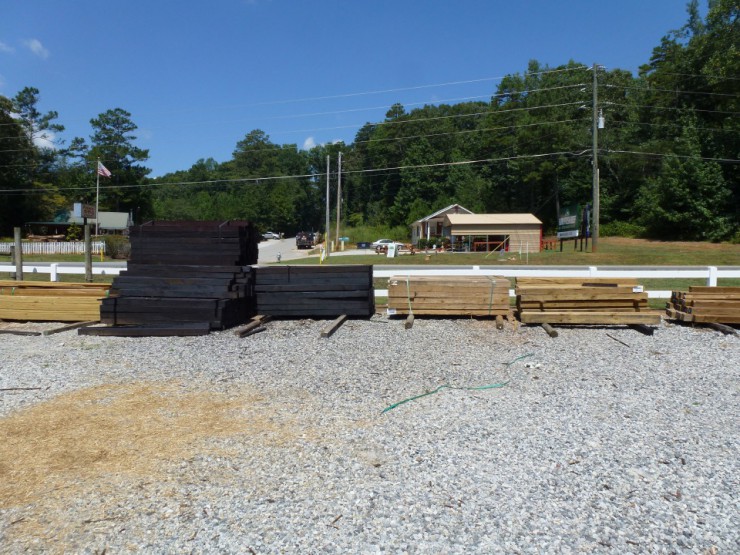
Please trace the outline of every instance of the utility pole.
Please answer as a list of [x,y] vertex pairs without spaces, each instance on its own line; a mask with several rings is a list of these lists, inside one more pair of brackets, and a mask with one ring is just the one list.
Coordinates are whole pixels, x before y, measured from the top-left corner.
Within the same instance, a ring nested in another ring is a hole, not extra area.
[[330,184],[330,157],[328,154],[326,159],[327,163],[326,188],[326,204],[325,241],[325,256],[328,257],[330,253]]
[[335,239],[338,243],[340,240],[340,220],[341,198],[341,172],[342,154],[340,151],[338,154],[338,178],[337,201],[337,206],[336,210],[337,214],[336,229],[336,237]]
[[595,62],[592,67],[593,77],[592,135],[592,166],[593,176],[592,193],[593,197],[592,201],[593,211],[592,234],[592,252],[597,253],[599,232],[599,212],[600,208],[599,201],[599,177],[598,154],[598,116],[597,99],[598,95],[597,90],[597,74],[598,66]]

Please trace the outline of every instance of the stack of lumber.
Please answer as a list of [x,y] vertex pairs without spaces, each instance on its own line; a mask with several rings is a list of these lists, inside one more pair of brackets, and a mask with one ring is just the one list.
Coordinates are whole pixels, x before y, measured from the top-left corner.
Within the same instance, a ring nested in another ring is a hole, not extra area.
[[485,316],[504,316],[508,317],[512,315],[509,299],[510,281],[502,277],[476,276],[408,276],[398,275],[390,277],[388,285],[388,314],[393,315]]
[[670,302],[666,306],[666,314],[670,318],[688,322],[731,324],[740,324],[740,287],[726,287],[690,286],[688,292],[673,291]]
[[0,319],[30,321],[74,322],[85,321],[97,321],[100,317],[101,300],[108,295],[110,285],[98,283],[76,283],[42,282],[3,280],[0,283]]
[[225,329],[245,322],[253,313],[252,276],[250,264],[257,263],[258,233],[248,222],[155,222],[132,228],[130,235],[131,243],[131,257],[126,269],[113,282],[110,298],[104,300],[100,312],[101,322],[114,326],[158,326],[156,332],[161,334],[163,325],[171,325],[174,331],[179,326],[192,323],[207,324],[209,329]]
[[257,313],[278,317],[288,317],[325,318],[342,316],[367,317],[374,315],[375,309],[371,265],[332,265],[312,266],[283,265],[279,266],[254,266],[254,290]]
[[523,323],[534,324],[592,324],[605,325],[660,324],[660,314],[649,310],[647,294],[634,278],[516,278],[516,301],[519,318]]

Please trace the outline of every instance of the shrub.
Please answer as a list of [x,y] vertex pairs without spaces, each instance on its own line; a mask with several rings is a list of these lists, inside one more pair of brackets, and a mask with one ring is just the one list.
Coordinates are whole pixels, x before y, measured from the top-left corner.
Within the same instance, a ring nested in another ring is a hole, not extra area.
[[131,248],[128,238],[120,235],[106,235],[103,239],[105,244],[106,254],[112,258],[119,259],[124,259],[129,257]]
[[645,237],[645,228],[637,224],[621,221],[615,221],[600,225],[599,234],[604,237],[613,236],[633,238]]

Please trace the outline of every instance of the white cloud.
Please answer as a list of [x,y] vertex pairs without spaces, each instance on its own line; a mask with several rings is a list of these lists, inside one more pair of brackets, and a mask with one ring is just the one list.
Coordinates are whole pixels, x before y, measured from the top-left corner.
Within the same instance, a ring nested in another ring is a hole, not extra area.
[[315,147],[316,145],[314,138],[310,136],[305,139],[305,140],[303,144],[303,150],[309,150]]
[[16,50],[14,48],[2,42],[0,42],[0,52],[7,53],[12,53]]
[[54,142],[55,138],[55,134],[49,131],[45,131],[40,135],[34,136],[33,141],[35,146],[39,148],[56,150],[56,146]]
[[43,59],[47,59],[49,57],[50,53],[48,49],[46,49],[38,39],[32,39],[24,41],[24,45],[34,54],[39,57]]

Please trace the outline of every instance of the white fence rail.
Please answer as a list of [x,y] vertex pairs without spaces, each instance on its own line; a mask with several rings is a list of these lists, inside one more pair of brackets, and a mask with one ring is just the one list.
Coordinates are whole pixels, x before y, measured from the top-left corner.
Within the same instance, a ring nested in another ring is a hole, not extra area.
[[[702,279],[707,286],[717,286],[717,279],[740,279],[740,267],[608,267],[505,267],[487,267],[474,266],[445,269],[441,268],[422,268],[374,269],[373,278],[386,278],[394,276],[485,276],[522,277],[590,277],[652,279]],[[36,264],[23,264],[24,274],[36,273],[43,274],[50,274],[50,281],[58,281],[58,274],[68,274],[85,275],[85,266],[58,263],[40,265]],[[126,268],[93,264],[93,274],[115,276]],[[650,298],[670,298],[671,290],[654,290],[648,292]],[[0,263],[0,273],[15,273],[15,265]],[[375,291],[376,296],[387,296],[387,290],[379,289]],[[510,290],[512,297],[514,292]]]
[[[21,244],[22,254],[27,255],[81,254],[85,254],[85,245],[84,241],[46,242],[22,241]],[[98,254],[105,253],[105,243],[102,241],[92,241],[91,253]],[[0,254],[9,255],[14,244],[13,242],[0,242]]]

